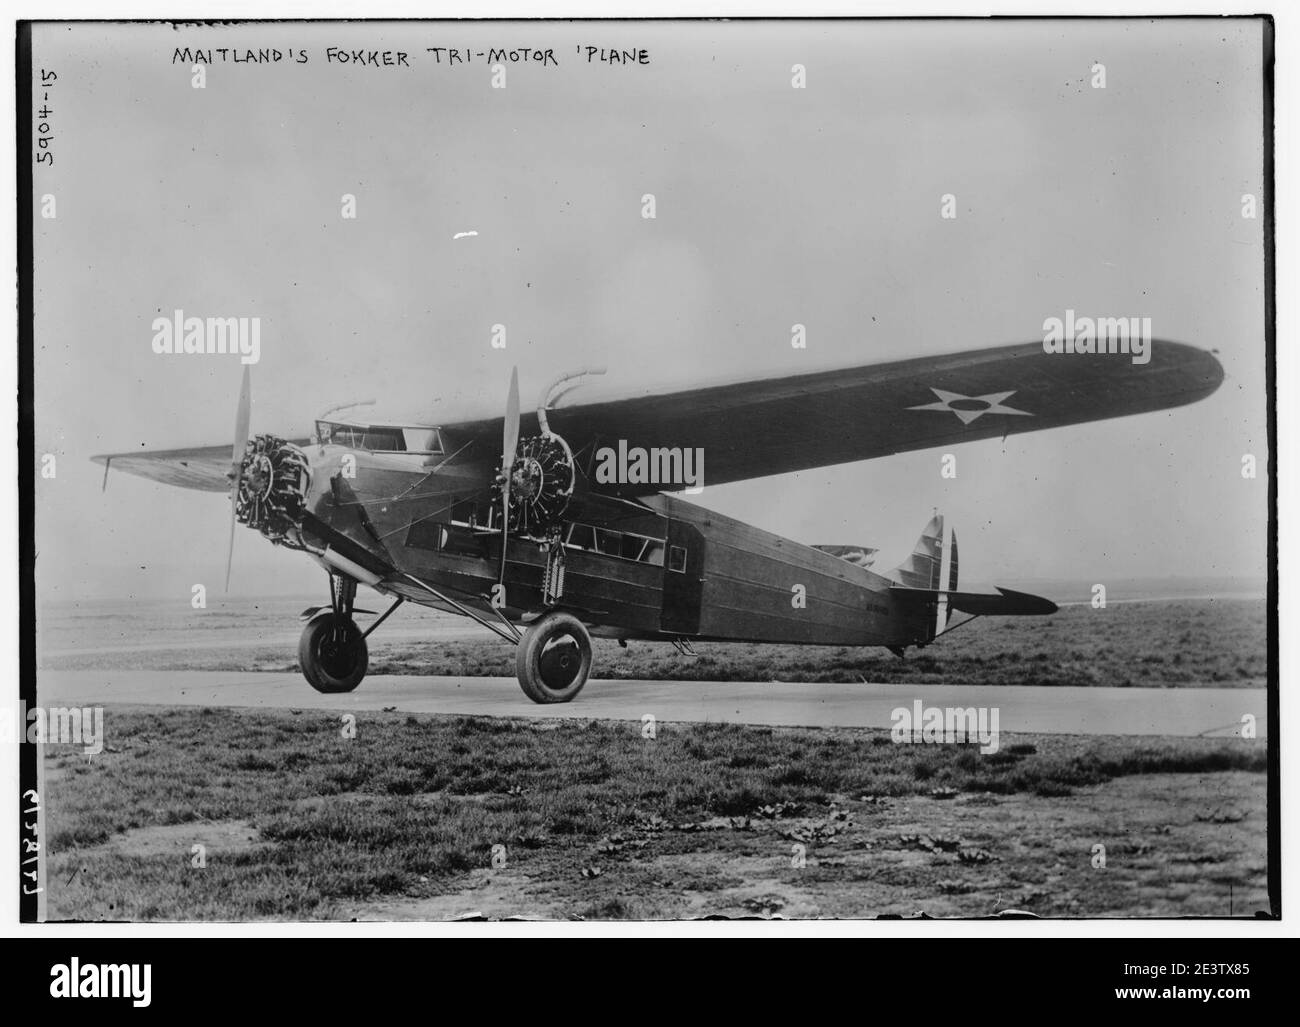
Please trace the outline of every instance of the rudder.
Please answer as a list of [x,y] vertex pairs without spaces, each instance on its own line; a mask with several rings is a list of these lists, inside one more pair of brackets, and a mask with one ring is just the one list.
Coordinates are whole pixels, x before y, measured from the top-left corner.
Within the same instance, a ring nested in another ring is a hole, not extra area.
[[[958,548],[954,531],[945,539],[944,516],[936,513],[927,524],[909,557],[889,574],[891,578],[907,588],[924,589],[941,592],[956,592],[958,585]],[[931,629],[931,639],[945,629],[951,612],[947,599],[941,596],[935,604],[935,616]]]

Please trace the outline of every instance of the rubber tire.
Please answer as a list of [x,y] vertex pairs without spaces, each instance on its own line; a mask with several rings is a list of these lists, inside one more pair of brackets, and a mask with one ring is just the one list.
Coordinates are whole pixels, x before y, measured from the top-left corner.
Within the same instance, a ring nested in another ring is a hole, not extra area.
[[[561,611],[551,611],[528,627],[516,650],[516,668],[518,680],[525,695],[535,703],[546,704],[569,702],[581,691],[586,682],[592,666],[592,648],[589,634],[582,622],[572,615]],[[571,635],[577,644],[579,664],[571,682],[560,689],[548,684],[543,676],[542,658],[546,651],[546,644],[557,636]]]
[[368,667],[368,647],[360,629],[350,618],[346,619],[345,629],[353,636],[353,659],[345,674],[339,675],[336,667],[333,672],[322,665],[319,654],[319,647],[325,636],[334,629],[336,618],[331,614],[313,618],[305,627],[299,641],[299,660],[304,677],[317,692],[328,694],[352,692],[364,677]]

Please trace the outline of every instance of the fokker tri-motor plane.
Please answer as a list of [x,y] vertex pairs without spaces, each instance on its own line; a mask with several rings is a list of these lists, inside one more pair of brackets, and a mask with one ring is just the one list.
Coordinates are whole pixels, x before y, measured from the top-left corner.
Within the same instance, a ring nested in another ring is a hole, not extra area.
[[[1153,340],[1144,365],[1113,353],[1052,354],[1036,343],[588,403],[559,403],[591,370],[562,375],[523,413],[513,372],[503,417],[411,424],[324,415],[310,437],[288,440],[264,433],[249,438],[250,398],[247,366],[238,403],[234,445],[95,456],[110,467],[180,487],[230,493],[234,521],[315,559],[330,574],[330,605],[307,610],[298,653],[305,678],[320,693],[351,692],[368,670],[367,636],[406,600],[469,617],[517,647],[516,671],[524,693],[537,703],[569,702],[580,692],[592,668],[591,636],[672,642],[689,654],[695,641],[737,641],[885,647],[899,655],[952,629],[951,615],[1039,615],[1057,610],[1050,600],[1005,589],[987,592],[959,591],[957,545],[936,514],[905,563],[884,573],[873,570],[868,546],[800,544],[664,493],[687,454],[704,452],[711,485],[1175,407],[1209,396],[1224,374],[1215,356],[1185,344]],[[359,582],[394,600],[364,629],[353,620]],[[610,452],[619,453],[621,474],[607,474]],[[637,474],[625,454],[641,457]]]

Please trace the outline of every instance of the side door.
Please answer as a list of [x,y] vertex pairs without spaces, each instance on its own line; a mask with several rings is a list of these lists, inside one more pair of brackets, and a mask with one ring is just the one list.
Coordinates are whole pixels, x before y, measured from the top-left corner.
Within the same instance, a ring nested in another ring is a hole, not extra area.
[[665,546],[661,620],[660,627],[662,631],[680,635],[698,634],[700,626],[705,548],[704,536],[694,525],[673,519],[669,521]]

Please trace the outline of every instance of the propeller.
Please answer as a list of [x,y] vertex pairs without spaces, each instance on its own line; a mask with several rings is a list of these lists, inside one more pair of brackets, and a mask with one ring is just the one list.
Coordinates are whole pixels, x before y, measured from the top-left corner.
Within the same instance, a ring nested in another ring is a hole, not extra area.
[[518,443],[520,424],[520,414],[517,367],[512,369],[503,428],[503,444],[500,476],[502,497],[502,532],[499,583],[503,582],[506,562],[506,549],[508,537],[509,504],[511,476]]
[[237,506],[242,474],[243,459],[247,444],[250,421],[250,367],[246,364],[244,368],[237,409],[231,471],[229,475],[232,481],[230,530],[228,546],[225,589],[228,593],[232,565],[236,523]]

